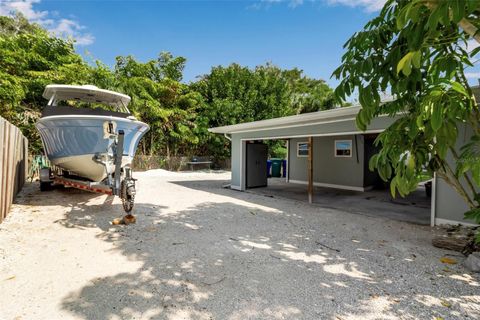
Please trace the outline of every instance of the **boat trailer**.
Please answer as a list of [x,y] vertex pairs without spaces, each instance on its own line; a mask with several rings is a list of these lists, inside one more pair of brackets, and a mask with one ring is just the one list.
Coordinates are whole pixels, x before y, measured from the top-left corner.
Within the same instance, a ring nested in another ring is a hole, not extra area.
[[[43,191],[51,190],[53,185],[61,185],[91,192],[117,196],[121,198],[122,204],[124,211],[128,213],[132,211],[136,192],[135,185],[136,180],[132,176],[132,171],[130,167],[122,167],[122,162],[124,146],[124,131],[119,129],[118,134],[112,134],[110,138],[114,138],[114,142],[110,145],[108,154],[106,160],[96,159],[104,165],[107,173],[107,178],[101,182],[93,182],[67,173],[57,167],[47,167],[40,169],[40,190]],[[109,168],[112,161],[115,167],[112,173]]]

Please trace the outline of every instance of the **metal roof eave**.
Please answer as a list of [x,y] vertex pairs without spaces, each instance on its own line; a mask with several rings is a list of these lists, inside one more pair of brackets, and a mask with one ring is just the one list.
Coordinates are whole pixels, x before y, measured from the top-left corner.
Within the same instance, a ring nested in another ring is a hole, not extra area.
[[208,131],[214,133],[225,134],[229,134],[252,131],[259,130],[280,129],[281,128],[303,126],[321,123],[329,123],[350,120],[354,119],[361,108],[360,106],[353,106],[351,107],[344,107],[328,110],[283,117],[271,119],[250,122],[233,125],[210,128]]

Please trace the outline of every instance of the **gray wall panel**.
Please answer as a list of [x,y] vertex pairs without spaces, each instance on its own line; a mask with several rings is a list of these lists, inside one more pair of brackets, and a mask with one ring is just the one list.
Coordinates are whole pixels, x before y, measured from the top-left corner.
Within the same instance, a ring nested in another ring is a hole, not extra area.
[[449,185],[446,182],[439,178],[436,185],[436,218],[456,221],[460,222],[465,221],[463,218],[465,212],[469,209],[466,203],[460,195]]
[[[435,197],[436,205],[436,218],[457,221],[465,221],[463,218],[465,212],[469,209],[467,204],[459,194],[453,188],[440,178],[438,177],[436,187],[436,199]],[[469,140],[473,133],[472,129],[461,123],[458,127],[458,137],[456,147],[458,153],[464,144],[469,142]],[[455,167],[452,155],[449,153],[447,159],[454,169]],[[462,178],[461,183],[466,186],[466,183]]]
[[240,138],[236,135],[232,135],[231,146],[231,185],[234,186],[241,187],[240,177],[241,173],[241,142]]
[[[313,158],[314,164],[313,168],[314,176],[314,182],[340,185],[358,187],[363,187],[363,168],[364,164],[363,143],[363,136],[357,136],[358,148],[358,163],[357,160],[354,135],[341,135],[343,136],[323,137],[314,137],[313,154]],[[307,157],[297,157],[297,142],[306,142],[305,138],[293,138],[290,143],[290,169],[289,180],[307,181]],[[352,157],[335,157],[334,152],[334,140],[352,140]]]

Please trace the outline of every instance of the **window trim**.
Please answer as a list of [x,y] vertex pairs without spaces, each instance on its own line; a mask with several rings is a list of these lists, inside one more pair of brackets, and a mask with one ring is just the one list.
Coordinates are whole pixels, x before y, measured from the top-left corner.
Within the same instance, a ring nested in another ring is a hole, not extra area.
[[[334,140],[334,157],[337,158],[351,158],[353,155],[353,143],[352,139],[341,139],[337,140]],[[348,149],[337,149],[337,142],[344,143],[348,143],[350,144],[350,148]],[[337,150],[350,150],[349,155],[339,155],[337,154]]]
[[[304,141],[300,142],[297,142],[297,151],[296,153],[298,158],[308,157],[308,152],[309,150],[308,145],[308,141]],[[300,155],[299,153],[300,149],[299,146],[304,144],[307,145],[307,154],[305,155]]]

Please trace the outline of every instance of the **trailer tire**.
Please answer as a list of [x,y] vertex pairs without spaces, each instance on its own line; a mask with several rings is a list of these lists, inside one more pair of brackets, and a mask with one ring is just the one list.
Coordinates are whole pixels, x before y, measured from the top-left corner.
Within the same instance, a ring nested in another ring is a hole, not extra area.
[[52,184],[53,184],[52,180],[50,180],[51,175],[51,171],[50,168],[42,168],[40,171],[40,191],[48,191],[52,189]]
[[48,191],[52,190],[52,182],[40,182],[40,190],[41,192]]

